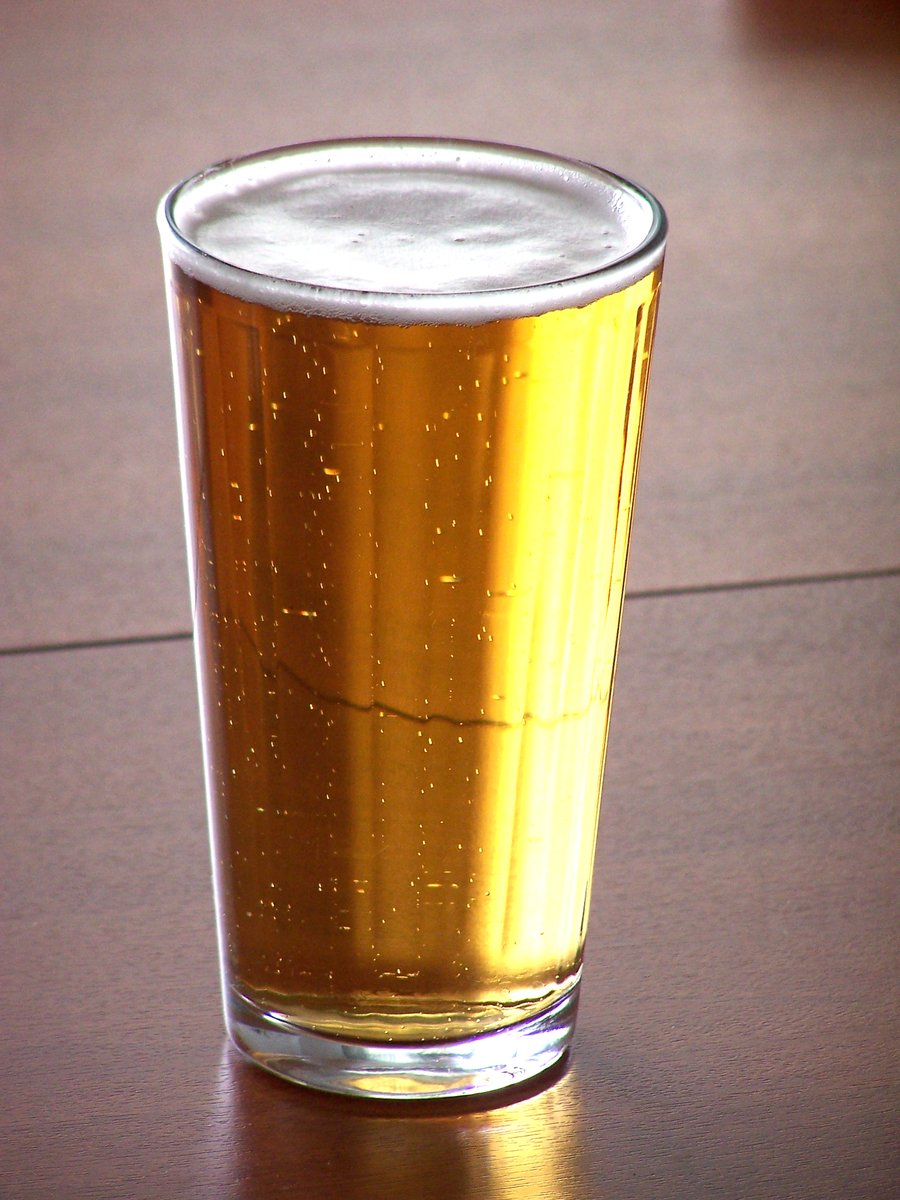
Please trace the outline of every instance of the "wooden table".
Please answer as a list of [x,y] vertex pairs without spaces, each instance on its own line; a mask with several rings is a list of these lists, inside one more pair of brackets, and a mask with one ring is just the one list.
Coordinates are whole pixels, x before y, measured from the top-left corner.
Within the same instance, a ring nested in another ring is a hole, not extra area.
[[[613,1198],[888,1197],[898,1188],[897,744],[900,559],[896,323],[897,38],[892,6],[673,0],[640,10],[622,0],[497,0],[210,3],[24,2],[4,8],[4,376],[0,449],[0,901],[0,1079],[0,1194],[2,1198],[253,1197],[582,1200]],[[309,1094],[244,1065],[224,1042],[218,999],[168,357],[152,206],[166,185],[210,160],[280,142],[378,132],[455,135],[530,144],[604,163],[645,182],[666,202],[673,225],[647,425],[582,1006],[573,1055],[548,1081],[488,1102],[395,1106]]]

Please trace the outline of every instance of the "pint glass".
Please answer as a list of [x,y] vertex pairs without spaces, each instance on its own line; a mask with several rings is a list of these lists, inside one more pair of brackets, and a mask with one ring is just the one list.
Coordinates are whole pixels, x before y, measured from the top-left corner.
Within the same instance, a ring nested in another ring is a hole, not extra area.
[[649,194],[604,170],[532,151],[479,143],[408,139],[324,143],[284,148],[218,165],[173,188],[160,207],[173,351],[219,945],[227,1027],[240,1051],[280,1076],[321,1089],[383,1097],[441,1096],[494,1090],[543,1071],[564,1053],[574,1031],[640,436],[665,238],[664,212]]

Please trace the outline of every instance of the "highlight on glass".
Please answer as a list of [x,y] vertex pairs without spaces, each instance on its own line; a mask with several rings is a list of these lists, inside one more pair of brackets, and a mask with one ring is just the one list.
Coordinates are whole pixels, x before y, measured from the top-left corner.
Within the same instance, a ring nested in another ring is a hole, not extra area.
[[371,1096],[419,1098],[493,1091],[538,1074],[566,1053],[575,1026],[640,438],[666,232],[664,211],[648,193],[600,168],[518,148],[447,140],[372,139],[293,146],[219,164],[174,187],[159,209],[170,315],[222,981],[229,1034],[242,1053],[279,1075],[317,1088]]

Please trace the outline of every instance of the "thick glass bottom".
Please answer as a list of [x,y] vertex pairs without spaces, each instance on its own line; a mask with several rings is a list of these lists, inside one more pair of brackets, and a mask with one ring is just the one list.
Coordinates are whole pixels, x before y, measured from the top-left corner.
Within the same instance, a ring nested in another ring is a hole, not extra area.
[[226,1000],[226,1016],[230,1036],[238,1049],[253,1062],[283,1079],[320,1090],[372,1098],[415,1099],[473,1095],[500,1090],[528,1080],[551,1067],[565,1052],[572,1040],[578,1001],[578,984],[546,1011],[510,1026],[458,1040],[411,1043],[346,1040],[301,1028],[254,1008],[242,996],[232,993]]

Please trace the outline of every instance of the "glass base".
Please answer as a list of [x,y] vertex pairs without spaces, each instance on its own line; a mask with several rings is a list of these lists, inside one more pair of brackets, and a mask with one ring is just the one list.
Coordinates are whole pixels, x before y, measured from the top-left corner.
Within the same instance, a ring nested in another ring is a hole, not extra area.
[[416,1099],[474,1095],[504,1089],[528,1080],[551,1067],[566,1051],[573,1036],[578,1000],[578,985],[544,1012],[511,1026],[454,1041],[407,1043],[369,1043],[322,1035],[275,1018],[252,1007],[242,996],[230,995],[225,1003],[229,1034],[238,1049],[253,1062],[281,1078],[319,1090],[371,1098]]

